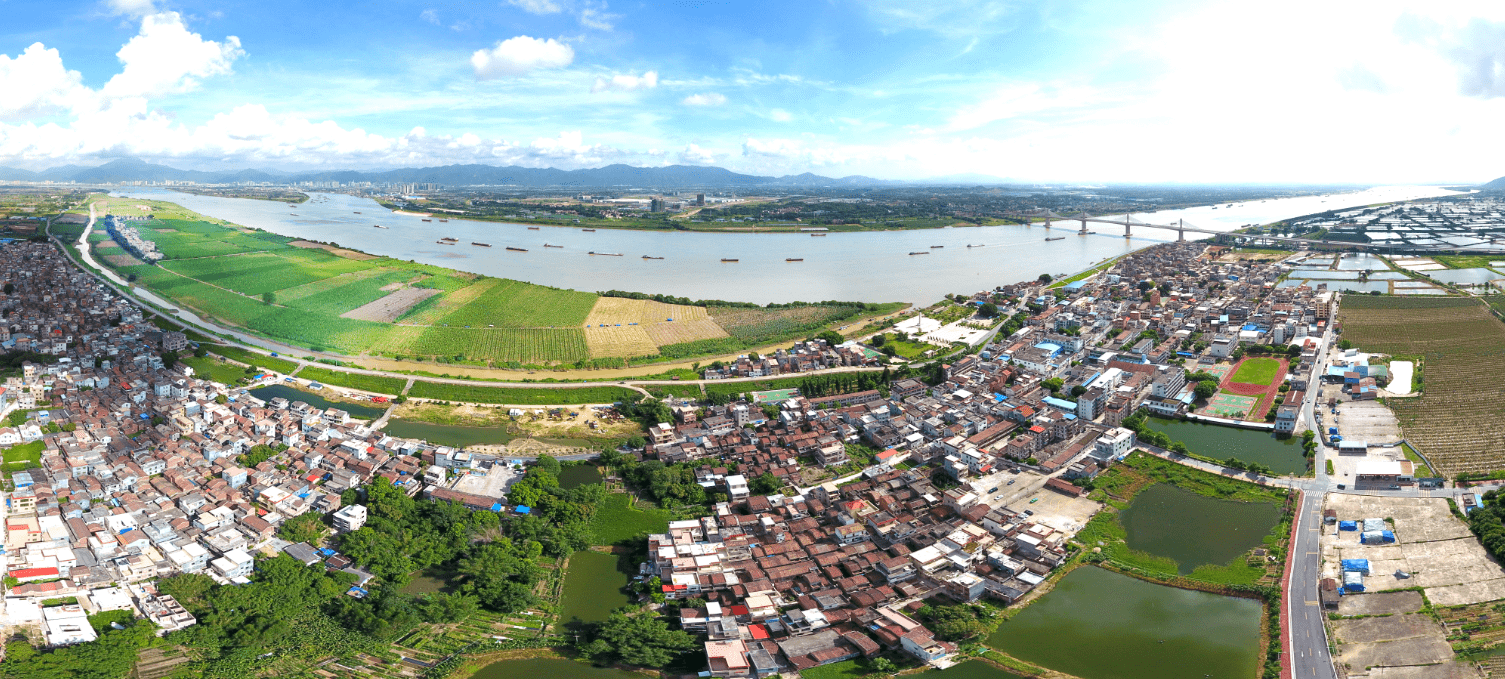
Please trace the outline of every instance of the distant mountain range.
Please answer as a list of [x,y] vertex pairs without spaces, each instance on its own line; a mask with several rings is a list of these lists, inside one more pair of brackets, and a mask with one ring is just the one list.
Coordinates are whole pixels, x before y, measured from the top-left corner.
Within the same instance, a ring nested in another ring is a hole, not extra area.
[[492,185],[497,186],[592,188],[633,187],[653,188],[738,187],[845,187],[956,184],[1002,184],[1007,180],[979,175],[967,175],[912,182],[877,179],[860,175],[832,178],[808,173],[778,177],[742,174],[718,167],[675,165],[660,167],[639,167],[617,164],[591,169],[568,170],[475,164],[420,168],[406,168],[377,172],[346,170],[295,173],[250,169],[222,171],[183,170],[126,157],[93,168],[69,164],[39,172],[0,166],[0,180],[21,181],[72,181],[84,184],[136,182],[189,181],[206,184],[246,182],[290,183],[308,181],[324,182],[431,183],[452,186]]
[[1476,187],[1482,190],[1505,190],[1505,177],[1501,177]]

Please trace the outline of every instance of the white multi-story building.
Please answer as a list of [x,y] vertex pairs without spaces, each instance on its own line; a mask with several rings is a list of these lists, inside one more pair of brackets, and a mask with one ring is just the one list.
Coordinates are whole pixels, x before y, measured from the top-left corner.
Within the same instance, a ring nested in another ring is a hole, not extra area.
[[356,531],[363,527],[367,519],[367,511],[365,505],[353,504],[340,509],[333,516],[334,526],[338,531],[343,533]]

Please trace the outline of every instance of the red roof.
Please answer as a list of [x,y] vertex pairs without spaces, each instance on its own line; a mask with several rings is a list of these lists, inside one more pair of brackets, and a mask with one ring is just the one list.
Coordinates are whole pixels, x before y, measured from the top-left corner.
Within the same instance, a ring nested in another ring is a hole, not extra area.
[[749,608],[745,605],[734,605],[729,607],[731,613],[735,616],[744,616],[750,614]]
[[762,639],[766,639],[770,638],[769,632],[765,626],[761,624],[751,624],[748,628],[754,640]]
[[39,577],[55,577],[60,574],[58,569],[54,567],[45,567],[41,568],[20,569],[10,571],[9,575],[18,579],[23,579]]

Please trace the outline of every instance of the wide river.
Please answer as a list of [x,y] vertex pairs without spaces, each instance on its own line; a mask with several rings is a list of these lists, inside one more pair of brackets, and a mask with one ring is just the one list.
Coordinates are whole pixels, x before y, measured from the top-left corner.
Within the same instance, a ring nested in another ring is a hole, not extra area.
[[[586,291],[622,290],[757,303],[832,300],[929,304],[950,293],[969,293],[1023,280],[1078,271],[1104,259],[1175,238],[1175,231],[1137,228],[1132,239],[1123,239],[1121,226],[1089,223],[1093,236],[1073,235],[1079,223],[1063,222],[1056,229],[1020,225],[832,234],[820,238],[801,233],[713,233],[667,232],[540,226],[538,231],[521,224],[459,220],[423,222],[420,217],[394,214],[370,199],[338,194],[310,193],[311,199],[295,208],[281,202],[200,196],[161,189],[130,189],[113,195],[170,201],[213,217],[283,235],[335,243],[374,254],[539,284]],[[1189,225],[1221,231],[1335,209],[1455,193],[1439,187],[1378,187],[1358,192],[1220,205],[1133,215],[1139,221],[1163,225],[1183,220]],[[446,236],[458,238],[458,245],[441,245],[435,241]],[[590,256],[589,251],[619,253],[624,256]],[[526,253],[506,251],[508,246],[528,249]],[[471,242],[490,243],[490,248],[471,246]],[[1045,241],[1050,236],[1066,236],[1065,240]],[[644,254],[664,259],[643,260]]]

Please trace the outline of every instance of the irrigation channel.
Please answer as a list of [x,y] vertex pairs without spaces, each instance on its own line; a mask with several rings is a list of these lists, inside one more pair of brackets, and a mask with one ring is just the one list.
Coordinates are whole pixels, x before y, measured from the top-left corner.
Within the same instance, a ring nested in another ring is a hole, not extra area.
[[1278,438],[1270,432],[1189,421],[1151,417],[1146,420],[1146,426],[1167,435],[1171,440],[1183,442],[1191,452],[1220,461],[1233,457],[1243,461],[1265,465],[1279,475],[1293,474],[1300,475],[1306,471],[1307,461],[1303,454],[1300,439],[1294,437]]
[[287,399],[289,402],[302,401],[317,409],[322,410],[333,407],[347,412],[352,418],[368,420],[378,418],[384,413],[386,409],[330,400],[316,394],[281,384],[275,384],[248,390],[251,395],[266,401],[279,397]]
[[[533,283],[586,291],[615,289],[760,303],[821,300],[894,301],[927,305],[948,294],[1075,271],[1154,243],[1176,240],[1173,230],[1141,229],[1125,240],[1121,229],[1097,223],[1093,235],[1077,236],[1078,222],[1060,221],[1054,227],[1010,225],[1004,226],[832,233],[826,238],[811,238],[808,233],[690,232],[607,229],[585,232],[578,227],[544,226],[538,232],[523,224],[450,219],[447,223],[424,222],[422,216],[393,214],[370,199],[338,194],[310,193],[310,200],[293,208],[277,201],[201,196],[162,189],[128,189],[114,195],[173,202],[204,215],[286,236],[336,243],[373,254]],[[1434,187],[1382,187],[1359,192],[1261,201],[1134,215],[1140,221],[1167,224],[1183,218],[1188,224],[1222,231],[1340,208],[1454,193]],[[491,243],[495,248],[458,249],[434,245],[438,236]],[[801,258],[817,275],[792,275],[788,258]],[[508,246],[531,250],[528,254],[508,257],[498,255]],[[630,254],[626,257],[591,257],[590,251]],[[916,250],[933,253],[926,257],[907,256]],[[640,259],[641,255],[664,256],[662,260]],[[722,258],[737,258],[737,264],[722,263]],[[543,249],[544,242],[564,247]]]
[[[1260,665],[1259,651],[1262,605],[1257,601],[1159,585],[1095,567],[1080,567],[1063,577],[1049,593],[1001,625],[987,644],[1022,660],[1087,679],[1165,679],[1246,678],[1256,676]],[[985,675],[968,675],[962,679],[979,679]]]

